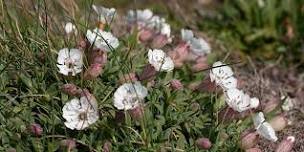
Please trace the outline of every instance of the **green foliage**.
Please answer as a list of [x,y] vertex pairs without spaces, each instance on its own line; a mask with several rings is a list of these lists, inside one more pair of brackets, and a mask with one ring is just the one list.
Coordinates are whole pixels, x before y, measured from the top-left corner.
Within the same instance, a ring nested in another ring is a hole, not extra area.
[[215,26],[210,26],[221,32],[219,37],[233,49],[239,49],[256,57],[264,59],[265,58],[274,58],[283,53],[288,54],[295,54],[296,60],[297,59],[296,55],[300,53],[302,45],[303,33],[303,22],[304,17],[303,10],[304,0],[285,0],[281,1],[275,0],[225,0],[223,5],[220,10],[222,15],[221,19],[212,21]]

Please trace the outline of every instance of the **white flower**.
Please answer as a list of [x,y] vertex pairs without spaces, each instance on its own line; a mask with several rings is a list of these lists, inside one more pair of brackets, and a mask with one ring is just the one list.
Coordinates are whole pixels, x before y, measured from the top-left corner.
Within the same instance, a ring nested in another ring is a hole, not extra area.
[[100,6],[92,5],[93,10],[97,13],[99,17],[99,21],[105,24],[108,23],[109,23],[113,20],[116,10],[113,8],[107,8]]
[[259,100],[256,98],[250,98],[250,96],[249,95],[244,93],[242,90],[236,89],[230,89],[225,92],[225,99],[227,104],[233,109],[239,112],[243,112],[244,111],[252,108],[256,108],[259,104]]
[[147,95],[148,94],[147,89],[138,82],[134,82],[136,83],[126,83],[122,85],[115,91],[114,96],[114,105],[117,109],[122,110],[122,109],[127,110],[133,109],[137,107],[144,99]]
[[181,36],[183,41],[187,42],[190,46],[191,51],[196,55],[198,56],[202,56],[211,52],[211,48],[210,46],[204,39],[200,38],[195,38],[193,32],[191,30],[183,29],[181,31]]
[[254,116],[253,119],[254,125],[259,135],[263,136],[265,138],[274,142],[278,140],[277,136],[276,135],[274,130],[269,123],[265,121],[264,113],[260,112]]
[[167,23],[163,23],[160,31],[161,34],[167,36],[169,38],[170,38],[171,30],[170,25]]
[[90,125],[96,122],[99,118],[98,109],[96,99],[92,96],[82,96],[79,101],[79,98],[75,98],[65,104],[62,110],[63,112],[63,118],[67,121],[63,124],[65,124],[65,126],[71,129],[82,130],[86,128]]
[[186,42],[191,41],[194,37],[194,35],[192,31],[193,30],[181,29],[181,36],[182,40]]
[[64,28],[66,33],[66,34],[70,34],[71,32],[75,32],[73,33],[77,34],[77,30],[75,25],[73,23],[69,22],[67,23],[66,24]]
[[150,9],[146,9],[144,10],[136,10],[136,13],[134,10],[130,10],[127,15],[127,21],[131,23],[135,22],[141,27],[146,26],[149,22],[153,15],[153,13]]
[[165,52],[161,50],[157,49],[150,49],[148,53],[148,60],[150,64],[154,67],[156,71],[166,71],[168,72],[173,70],[174,68],[174,64],[171,58],[165,54]]
[[72,49],[64,48],[59,51],[57,61],[57,66],[59,69],[59,73],[61,73],[64,75],[69,75],[70,72],[74,77],[78,72],[79,74],[82,70],[83,63],[82,58],[83,54],[82,53],[79,49]]
[[212,83],[213,82],[215,81],[216,84],[220,86],[225,90],[238,87],[237,86],[237,79],[233,77],[233,73],[232,69],[228,66],[224,65],[222,62],[218,61],[213,64],[213,68],[210,70],[210,74],[209,75]]
[[113,47],[115,49],[119,46],[119,42],[118,39],[109,32],[103,31],[97,28],[96,27],[93,31],[89,30],[87,30],[86,36],[88,40],[93,46],[94,43],[95,47],[102,49],[106,51],[111,51]]
[[293,109],[294,105],[293,103],[293,99],[288,96],[286,97],[287,96],[282,96],[281,99],[284,100],[285,98],[285,100],[282,105],[281,107],[283,110],[284,111],[291,111],[289,110]]

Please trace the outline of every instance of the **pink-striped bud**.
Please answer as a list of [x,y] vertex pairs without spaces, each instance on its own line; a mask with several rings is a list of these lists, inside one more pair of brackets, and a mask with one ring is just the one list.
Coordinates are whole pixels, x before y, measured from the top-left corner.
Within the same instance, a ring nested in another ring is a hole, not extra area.
[[107,141],[106,141],[103,146],[103,152],[110,152],[111,150],[111,142]]
[[262,150],[258,148],[249,148],[251,149],[246,149],[245,152],[262,152]]
[[90,46],[89,42],[85,39],[83,39],[79,41],[77,45],[77,48],[85,50],[88,46]]
[[211,148],[212,144],[210,140],[207,138],[200,138],[196,140],[196,145],[201,149],[207,150]]
[[169,41],[168,39],[170,39],[165,35],[159,34],[153,38],[151,45],[151,47],[156,49],[161,48],[166,45]]
[[173,90],[179,90],[183,89],[183,85],[179,80],[175,79],[174,79],[170,81],[170,85]]
[[73,85],[75,84],[67,83],[69,84],[64,84],[61,88],[63,92],[71,96],[79,96],[81,92],[81,90],[77,87],[79,86]]
[[29,130],[33,135],[37,136],[41,136],[43,132],[43,129],[40,124],[34,123],[29,126]]
[[134,82],[138,81],[137,75],[134,73],[127,73],[129,74],[125,74],[120,77],[119,81],[121,84],[126,83]]
[[139,41],[144,42],[150,41],[152,38],[154,34],[154,32],[150,29],[143,28],[143,29],[139,31],[138,36]]
[[102,67],[106,64],[107,60],[107,52],[100,49],[95,49],[93,50],[92,50],[90,59],[90,63],[93,64],[100,64]]
[[272,98],[267,102],[266,103],[263,107],[264,107],[263,110],[264,113],[268,113],[276,109],[280,103],[278,98],[274,97]]
[[76,143],[74,139],[63,139],[65,140],[61,140],[60,145],[61,143],[61,146],[65,148],[69,151],[75,148],[76,147]]
[[257,144],[259,137],[257,132],[250,132],[246,134],[246,132],[242,137],[241,135],[241,140],[240,147],[243,149],[248,149],[253,147]]
[[157,72],[153,66],[149,64],[147,64],[144,68],[142,72],[138,77],[139,81],[148,80],[153,78],[157,73]]
[[205,56],[201,56],[195,60],[195,63],[192,68],[192,71],[197,72],[207,69],[209,67],[207,62],[207,58]]
[[284,129],[288,124],[288,120],[285,116],[281,114],[281,115],[276,116],[272,118],[269,122],[269,123],[275,131],[280,131]]
[[181,67],[184,63],[184,62],[186,59],[189,53],[189,45],[187,43],[183,42],[179,43],[174,49],[174,50],[169,52],[168,54],[173,61],[176,68],[177,67]]
[[128,111],[132,118],[136,120],[139,120],[143,117],[144,113],[144,107],[140,106],[139,106],[135,107],[135,108]]
[[289,136],[280,143],[279,144],[277,147],[275,152],[291,152],[295,141],[295,137],[293,136]]
[[198,86],[197,84],[196,90],[202,92],[207,92],[211,93],[216,91],[216,86],[215,82],[211,82],[210,78],[208,77],[206,77]]
[[102,65],[100,64],[91,64],[85,72],[84,75],[84,79],[87,80],[92,80],[96,78],[101,74],[103,69],[102,70]]

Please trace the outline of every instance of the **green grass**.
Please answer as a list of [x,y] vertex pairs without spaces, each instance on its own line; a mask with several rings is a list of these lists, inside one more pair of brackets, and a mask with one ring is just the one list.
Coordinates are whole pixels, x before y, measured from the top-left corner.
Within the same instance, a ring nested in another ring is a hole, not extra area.
[[[36,10],[20,7],[19,3],[0,0],[0,50],[1,54],[0,63],[0,151],[5,151],[10,148],[14,148],[18,151],[67,151],[59,145],[62,139],[73,138],[77,140],[78,146],[72,151],[102,151],[102,146],[106,141],[110,141],[112,145],[112,151],[177,151],[194,152],[199,150],[194,143],[196,139],[202,137],[210,138],[213,145],[209,151],[240,151],[238,145],[240,132],[249,126],[236,121],[225,124],[220,122],[217,114],[223,106],[221,99],[215,94],[193,92],[188,89],[174,91],[167,86],[168,82],[173,78],[181,80],[186,85],[203,79],[209,72],[193,73],[186,67],[171,73],[160,73],[155,80],[156,84],[153,88],[149,88],[149,94],[146,100],[145,115],[142,121],[133,120],[125,111],[125,121],[120,123],[115,120],[115,114],[116,110],[112,103],[114,92],[119,85],[119,76],[133,71],[140,72],[147,63],[147,48],[143,45],[137,43],[135,34],[119,37],[120,47],[109,54],[107,64],[102,75],[95,80],[83,80],[82,75],[74,77],[65,77],[59,74],[56,65],[57,51],[65,47],[74,47],[86,31],[96,26],[94,15],[89,10],[93,1],[78,1],[78,9],[74,14],[65,10],[56,0],[49,3],[41,0],[33,1],[36,5]],[[62,108],[65,103],[73,98],[61,92],[60,87],[66,83],[73,83],[84,88],[88,88],[96,97],[99,105],[100,119],[93,125],[82,131],[69,130],[64,125],[64,120],[62,116]],[[64,23],[71,20],[77,24],[79,36],[68,39],[62,34]],[[40,124],[43,129],[43,135],[37,137],[29,132],[28,126],[34,122]],[[224,132],[228,134],[228,139],[221,139],[220,134]],[[196,102],[200,106],[195,109],[190,106]],[[119,3],[115,1],[115,7],[127,3],[125,2]],[[47,23],[42,20],[47,18]],[[177,33],[180,29],[174,29]],[[277,34],[272,35],[275,39]]]

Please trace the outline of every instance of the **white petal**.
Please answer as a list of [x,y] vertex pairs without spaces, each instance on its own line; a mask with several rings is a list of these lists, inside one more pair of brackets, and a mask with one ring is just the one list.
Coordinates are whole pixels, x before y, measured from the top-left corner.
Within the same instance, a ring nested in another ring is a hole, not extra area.
[[194,35],[192,31],[193,30],[181,29],[181,34],[182,40],[188,42],[189,41],[190,42],[194,37]]

